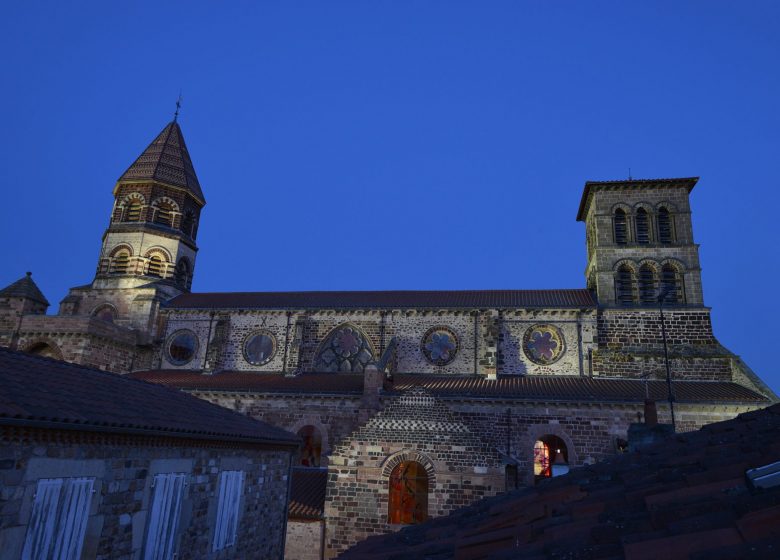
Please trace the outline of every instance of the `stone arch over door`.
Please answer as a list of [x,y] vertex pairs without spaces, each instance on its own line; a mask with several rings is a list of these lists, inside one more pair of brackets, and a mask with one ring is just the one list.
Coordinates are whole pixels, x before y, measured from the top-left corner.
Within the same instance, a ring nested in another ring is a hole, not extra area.
[[539,424],[530,426],[525,436],[521,439],[519,450],[520,457],[517,458],[521,461],[527,461],[527,466],[519,478],[530,486],[534,484],[534,460],[533,452],[536,441],[547,435],[552,435],[561,439],[567,447],[569,467],[573,468],[579,465],[579,461],[575,444],[568,433],[558,424]]
[[382,477],[387,480],[396,466],[403,462],[416,462],[422,464],[428,476],[430,490],[434,489],[436,482],[436,475],[434,466],[432,460],[426,455],[418,451],[410,449],[406,449],[390,455],[385,459],[381,466]]
[[352,323],[347,322],[334,327],[326,336],[320,344],[315,355],[312,368],[313,371],[322,372],[362,373],[367,365],[376,360],[377,354],[373,344],[367,335],[358,327]]

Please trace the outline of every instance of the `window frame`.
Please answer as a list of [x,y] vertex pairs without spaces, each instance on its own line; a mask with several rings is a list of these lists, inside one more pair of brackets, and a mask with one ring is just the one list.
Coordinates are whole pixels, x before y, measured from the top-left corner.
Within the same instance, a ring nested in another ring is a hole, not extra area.
[[172,560],[177,556],[178,542],[178,532],[187,481],[187,474],[182,472],[158,473],[152,477],[152,492],[148,508],[142,559],[147,560]]

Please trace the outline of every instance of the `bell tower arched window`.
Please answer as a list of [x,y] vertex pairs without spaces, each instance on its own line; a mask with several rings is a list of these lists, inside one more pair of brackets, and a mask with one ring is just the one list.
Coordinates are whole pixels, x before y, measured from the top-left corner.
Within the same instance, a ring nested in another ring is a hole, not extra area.
[[626,306],[631,306],[634,302],[634,282],[632,270],[626,265],[623,265],[618,268],[616,276],[616,301],[619,305]]
[[652,306],[656,304],[657,300],[657,294],[656,275],[655,271],[651,266],[645,265],[640,268],[639,275],[639,294],[641,304],[645,306]]
[[664,244],[672,244],[672,234],[671,217],[667,208],[663,207],[658,210],[657,218],[658,236],[659,243]]
[[125,221],[130,222],[136,222],[140,221],[141,212],[142,208],[140,201],[136,200],[132,200],[128,205],[126,209]]
[[189,286],[190,272],[190,267],[188,262],[186,258],[181,258],[176,267],[175,273],[175,277],[176,283],[186,290]]
[[150,276],[162,277],[164,268],[164,263],[159,255],[153,255],[149,260],[148,264],[147,273]]
[[173,227],[173,215],[174,209],[172,205],[166,202],[159,202],[156,206],[155,210],[154,223],[169,227]]
[[194,237],[194,223],[195,219],[192,211],[188,210],[185,213],[182,219],[181,225],[181,229],[183,233],[190,237]]
[[393,524],[413,524],[425,522],[428,517],[428,496],[429,484],[428,475],[423,465],[414,461],[405,461],[400,463],[392,470],[389,481],[389,494],[388,523]]
[[680,275],[675,267],[669,263],[663,266],[661,275],[662,289],[667,294],[664,298],[664,304],[668,304],[673,305],[682,303],[683,299],[682,294],[682,283]]
[[129,252],[126,250],[121,250],[113,256],[111,261],[110,272],[112,274],[127,274],[129,266],[130,258]]
[[627,244],[628,240],[627,235],[627,218],[624,210],[620,209],[615,210],[613,221],[614,225],[614,240],[616,244],[623,245]]
[[643,208],[639,208],[636,213],[636,242],[640,244],[649,244],[650,240],[650,236],[649,217],[647,211]]

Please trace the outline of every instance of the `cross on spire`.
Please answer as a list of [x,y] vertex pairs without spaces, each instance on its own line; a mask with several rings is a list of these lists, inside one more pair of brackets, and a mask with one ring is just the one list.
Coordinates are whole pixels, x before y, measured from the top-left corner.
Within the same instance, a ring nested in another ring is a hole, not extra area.
[[181,103],[183,99],[181,93],[180,93],[176,102],[176,108],[173,121],[176,122],[180,111],[181,105]]

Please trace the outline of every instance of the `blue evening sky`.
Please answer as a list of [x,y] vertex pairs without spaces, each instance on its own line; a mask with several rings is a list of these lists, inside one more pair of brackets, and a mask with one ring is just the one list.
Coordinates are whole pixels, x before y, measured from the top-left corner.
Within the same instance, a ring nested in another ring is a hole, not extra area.
[[701,248],[705,303],[713,308],[715,335],[780,392],[780,369],[776,364],[778,305],[778,159],[780,144],[780,2],[498,2],[420,1],[410,2],[5,2],[0,23],[1,108],[0,147],[0,236],[4,240],[0,285],[11,283],[29,270],[55,308],[70,287],[92,281],[116,179],[172,117],[175,98],[183,91],[182,127],[208,203],[202,216],[194,291],[415,289],[584,288],[585,226],[574,219],[585,180],[636,178],[701,176],[692,198],[695,237]]

